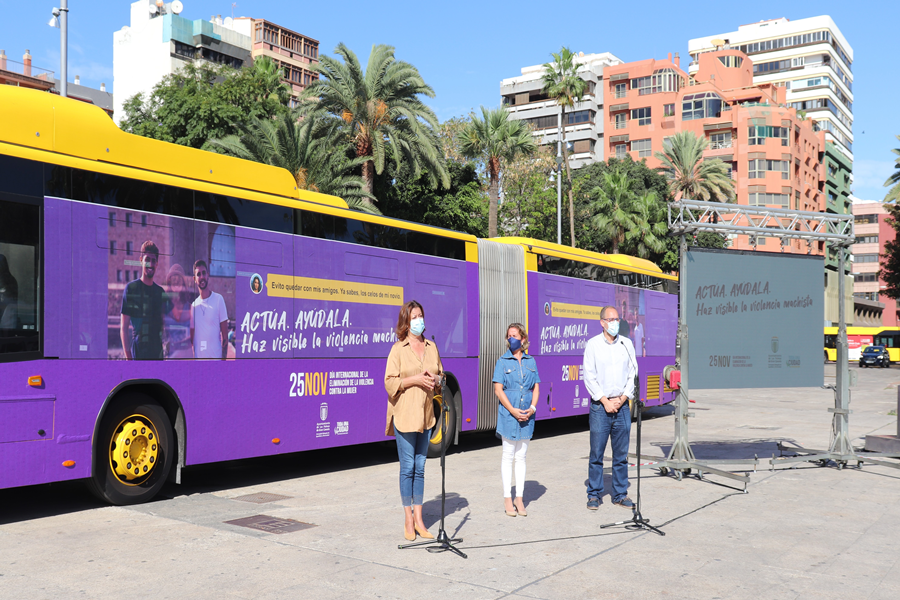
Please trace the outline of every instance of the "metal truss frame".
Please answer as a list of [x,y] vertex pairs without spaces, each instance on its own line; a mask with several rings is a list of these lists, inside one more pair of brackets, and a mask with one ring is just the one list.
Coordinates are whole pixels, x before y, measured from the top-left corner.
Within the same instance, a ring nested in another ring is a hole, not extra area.
[[[899,457],[891,454],[857,454],[851,446],[849,432],[850,401],[844,292],[845,280],[843,275],[847,248],[854,243],[853,216],[847,215],[760,207],[683,199],[668,204],[668,229],[680,237],[679,306],[686,307],[689,270],[687,259],[688,239],[703,231],[729,235],[750,235],[755,247],[757,237],[781,237],[783,253],[786,242],[793,239],[815,242],[827,242],[839,248],[839,326],[837,346],[836,380],[835,391],[835,407],[827,409],[833,414],[831,446],[828,450],[784,447],[779,443],[779,450],[794,452],[795,456],[770,459],[771,468],[780,463],[816,461],[823,465],[832,463],[841,468],[854,459],[861,466],[864,462],[900,468],[900,463],[882,461],[877,459]],[[672,470],[677,479],[696,470],[699,479],[704,472],[718,475],[743,483],[746,493],[749,477],[712,467],[711,464],[752,464],[755,472],[760,458],[698,461],[690,447],[688,422],[690,417],[688,396],[689,332],[683,309],[679,314],[677,361],[682,377],[675,403],[675,421],[674,442],[666,459],[660,462],[660,469]]]

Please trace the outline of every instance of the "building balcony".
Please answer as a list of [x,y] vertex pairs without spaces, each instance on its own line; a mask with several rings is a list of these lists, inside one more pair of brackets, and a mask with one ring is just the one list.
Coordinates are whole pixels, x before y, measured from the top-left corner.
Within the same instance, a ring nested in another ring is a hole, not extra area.
[[610,122],[610,127],[613,129],[617,130],[626,129],[628,126],[628,121],[618,121],[614,120]]

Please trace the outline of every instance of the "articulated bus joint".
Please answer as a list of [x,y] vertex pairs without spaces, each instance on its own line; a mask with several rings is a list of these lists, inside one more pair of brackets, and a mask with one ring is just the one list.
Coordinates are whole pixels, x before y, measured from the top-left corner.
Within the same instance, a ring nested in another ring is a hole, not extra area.
[[[98,456],[96,445],[99,438],[99,429],[105,413],[115,402],[117,397],[124,391],[139,391],[144,392],[160,404],[167,414],[175,432],[177,452],[176,459],[168,479],[177,484],[181,484],[181,470],[185,466],[186,432],[185,418],[182,404],[176,392],[166,383],[160,380],[152,379],[134,379],[121,382],[107,396],[96,418],[92,438],[92,457]],[[92,472],[96,465],[92,463]],[[100,455],[106,453],[105,448]]]

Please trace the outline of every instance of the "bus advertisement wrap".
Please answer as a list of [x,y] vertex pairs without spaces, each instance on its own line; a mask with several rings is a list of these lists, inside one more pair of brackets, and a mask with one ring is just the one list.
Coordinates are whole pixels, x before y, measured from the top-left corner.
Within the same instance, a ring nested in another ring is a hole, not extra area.
[[693,389],[712,389],[750,387],[816,387],[822,385],[824,369],[818,344],[823,316],[822,283],[823,261],[821,257],[753,252],[725,251],[706,251],[695,248],[688,252],[687,299],[685,308],[690,347],[689,364],[689,384]]

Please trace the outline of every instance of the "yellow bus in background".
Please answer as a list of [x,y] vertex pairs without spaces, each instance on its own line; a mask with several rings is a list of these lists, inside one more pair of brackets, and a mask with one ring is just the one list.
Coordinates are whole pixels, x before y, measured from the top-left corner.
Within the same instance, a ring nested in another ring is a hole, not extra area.
[[[900,327],[855,327],[851,326],[847,328],[848,346],[848,361],[858,361],[863,348],[872,345],[880,345],[885,347],[888,351],[891,362],[900,362]],[[836,349],[837,327],[824,327],[824,353],[826,361],[836,361]]]

